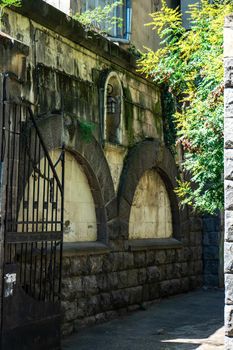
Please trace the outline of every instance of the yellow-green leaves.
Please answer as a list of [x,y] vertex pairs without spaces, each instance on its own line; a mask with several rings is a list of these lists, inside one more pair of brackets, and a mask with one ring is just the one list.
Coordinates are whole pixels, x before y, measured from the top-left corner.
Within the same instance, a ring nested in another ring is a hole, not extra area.
[[151,22],[145,25],[149,26],[152,25],[152,29],[157,31],[161,36],[162,37],[166,35],[166,29],[170,29],[172,28],[174,29],[179,27],[182,22],[182,18],[181,14],[178,9],[172,9],[167,7],[166,2],[162,0],[162,6],[160,11],[150,14],[152,18],[152,22]]
[[8,7],[13,5],[13,6],[17,7],[21,6],[21,0],[0,0],[0,19],[1,19],[4,8]]
[[157,31],[161,39],[161,48],[157,52],[147,51],[138,62],[140,72],[153,77],[154,81],[162,86],[167,84],[171,93],[176,99],[178,108],[177,112],[172,114],[177,130],[177,142],[182,145],[184,152],[184,161],[182,165],[183,171],[188,174],[190,181],[180,182],[176,192],[180,197],[183,204],[190,204],[199,211],[212,213],[223,207],[223,185],[222,181],[223,165],[223,33],[224,17],[233,12],[233,2],[225,0],[210,4],[208,0],[201,0],[201,4],[192,5],[189,10],[192,26],[188,32],[182,27],[181,16],[178,9],[169,9],[164,2],[161,11],[151,15],[152,19],[151,25],[153,29]]
[[4,7],[13,5],[14,6],[18,7],[21,6],[21,0],[1,0],[0,3],[0,7]]

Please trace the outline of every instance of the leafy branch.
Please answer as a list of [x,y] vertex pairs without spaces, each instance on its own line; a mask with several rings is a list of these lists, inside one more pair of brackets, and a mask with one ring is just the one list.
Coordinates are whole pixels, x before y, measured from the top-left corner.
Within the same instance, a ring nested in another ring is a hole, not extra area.
[[157,31],[161,39],[161,47],[155,52],[149,49],[138,62],[140,72],[153,78],[156,83],[162,86],[169,85],[169,91],[175,99],[177,108],[173,115],[177,132],[177,139],[176,143],[182,147],[184,155],[182,166],[184,180],[179,182],[179,186],[176,190],[183,204],[191,205],[200,212],[214,213],[218,210],[223,208],[223,183],[222,179],[223,169],[223,112],[224,108],[223,97],[223,35],[224,17],[233,12],[233,2],[226,0],[216,0],[211,4],[206,0],[201,0],[201,6],[195,5],[190,6],[189,13],[192,27],[188,32],[183,28],[181,15],[178,9],[169,9],[163,0],[161,11],[151,14],[152,20],[149,24]]
[[0,3],[0,19],[1,19],[3,12],[3,10],[7,7],[11,6],[20,7],[21,5],[21,0],[1,0]]

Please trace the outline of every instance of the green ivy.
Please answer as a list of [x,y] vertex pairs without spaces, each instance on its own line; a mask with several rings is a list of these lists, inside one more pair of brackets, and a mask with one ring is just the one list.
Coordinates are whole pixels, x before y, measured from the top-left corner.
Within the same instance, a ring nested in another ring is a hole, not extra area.
[[176,148],[177,132],[174,115],[176,110],[176,100],[173,94],[169,91],[169,87],[165,84],[161,89],[162,93],[161,93],[163,116],[164,141],[167,147],[169,148],[173,155],[176,153]]
[[[161,46],[158,51],[148,50],[138,62],[140,71],[148,76],[152,77],[157,84],[169,86],[169,91],[176,100],[176,111],[170,115],[166,114],[169,131],[173,129],[174,122],[177,130],[177,143],[182,146],[184,155],[182,166],[184,180],[179,182],[179,186],[176,190],[183,204],[191,205],[198,211],[212,214],[223,208],[224,198],[223,179],[223,113],[224,109],[223,94],[224,90],[223,85],[223,35],[224,17],[233,12],[233,2],[225,0],[215,0],[213,4],[206,0],[201,0],[201,6],[195,5],[190,6],[189,12],[192,26],[188,32],[182,25],[182,18],[179,9],[169,9],[163,0],[161,11],[151,14],[153,29],[157,31],[161,39]],[[169,133],[167,143],[171,142]]]
[[124,88],[124,111],[125,119],[124,117],[125,123],[125,128],[127,133],[128,141],[129,145],[131,146],[134,142],[134,135],[133,124],[134,112],[134,108],[131,102],[132,102],[132,98],[131,93],[129,88]]
[[79,120],[78,122],[80,129],[82,140],[88,143],[91,142],[93,136],[93,132],[95,128],[95,124],[94,123],[85,121],[81,121]]
[[0,0],[0,17],[1,19],[4,8],[11,6],[20,7],[21,5],[21,0]]

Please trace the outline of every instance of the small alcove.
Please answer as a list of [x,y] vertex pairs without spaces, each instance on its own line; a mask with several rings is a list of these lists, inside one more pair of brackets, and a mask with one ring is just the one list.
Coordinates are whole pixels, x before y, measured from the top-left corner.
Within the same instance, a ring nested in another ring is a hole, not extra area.
[[122,100],[123,92],[121,82],[118,76],[115,72],[111,72],[108,76],[105,83],[104,94],[104,137],[105,141],[111,143],[116,144],[120,144],[122,140]]

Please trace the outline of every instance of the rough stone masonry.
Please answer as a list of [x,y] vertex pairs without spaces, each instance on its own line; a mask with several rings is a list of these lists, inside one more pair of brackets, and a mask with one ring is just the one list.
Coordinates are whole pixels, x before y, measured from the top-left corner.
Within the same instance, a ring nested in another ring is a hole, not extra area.
[[225,332],[226,336],[225,341],[225,350],[233,350],[233,15],[229,15],[225,20],[224,39],[224,52],[225,74],[225,138],[224,142],[225,152],[224,160],[225,166],[225,238],[225,286],[226,290],[225,299]]

